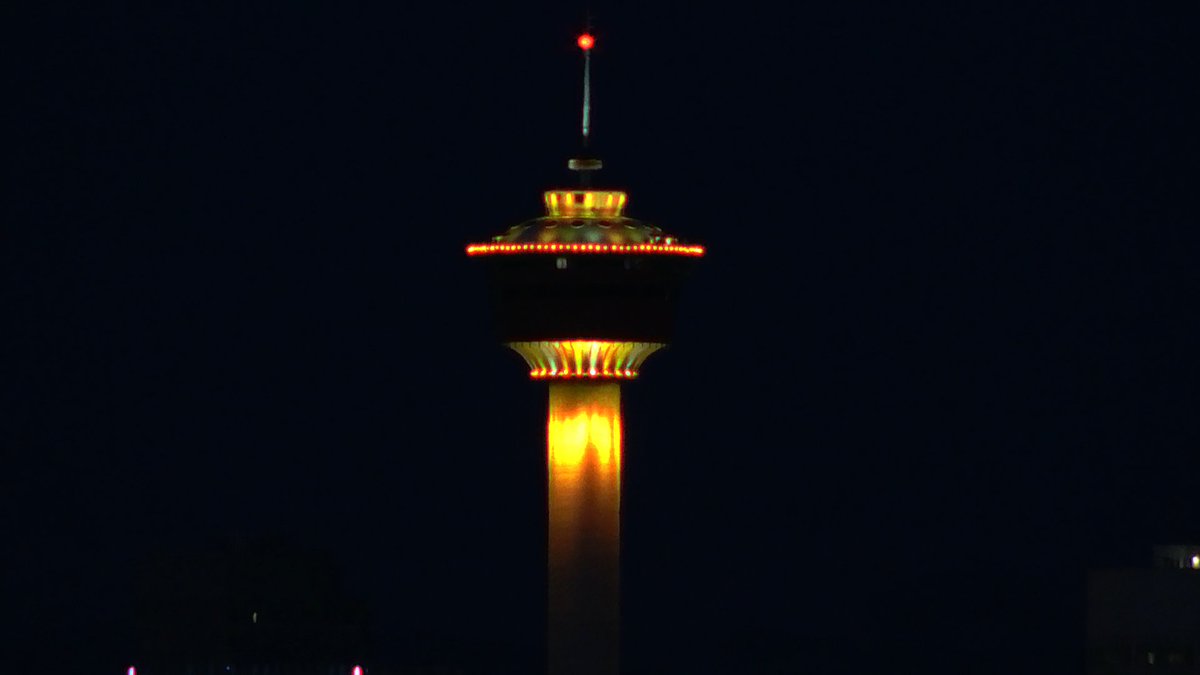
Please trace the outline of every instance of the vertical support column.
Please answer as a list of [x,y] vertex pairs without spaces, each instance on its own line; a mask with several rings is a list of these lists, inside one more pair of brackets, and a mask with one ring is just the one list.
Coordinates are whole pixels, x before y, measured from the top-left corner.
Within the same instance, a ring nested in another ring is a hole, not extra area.
[[619,598],[620,502],[622,431],[619,384],[614,383],[558,382],[550,384],[547,463],[548,473],[548,672],[552,675],[618,675],[619,668],[620,602]]

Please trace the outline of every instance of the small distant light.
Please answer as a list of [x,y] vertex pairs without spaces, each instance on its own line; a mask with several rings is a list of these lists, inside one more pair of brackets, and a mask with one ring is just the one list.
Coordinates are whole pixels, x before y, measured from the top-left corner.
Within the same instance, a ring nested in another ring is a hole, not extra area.
[[1200,555],[1194,555],[1191,559],[1191,565],[1193,569],[1200,569]]
[[361,666],[356,666],[352,667],[351,675],[363,675],[364,672]]
[[588,33],[584,33],[579,36],[577,40],[577,44],[582,50],[587,51],[594,47],[595,41],[594,37]]
[[127,675],[137,675],[137,672],[135,667],[133,666],[129,666],[127,670]]

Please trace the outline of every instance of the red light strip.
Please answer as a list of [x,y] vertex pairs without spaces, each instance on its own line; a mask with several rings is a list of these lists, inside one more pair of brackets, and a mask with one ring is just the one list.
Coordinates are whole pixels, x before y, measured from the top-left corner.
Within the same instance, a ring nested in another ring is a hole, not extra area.
[[630,245],[608,244],[534,244],[528,243],[518,244],[492,243],[490,244],[472,244],[467,246],[466,251],[469,256],[503,254],[560,253],[602,254],[611,253],[640,253],[702,257],[705,253],[704,247],[692,245],[658,244],[638,244]]
[[638,371],[630,369],[620,370],[600,370],[577,372],[569,370],[553,372],[545,368],[530,371],[530,378],[535,379],[610,379],[614,378],[631,379],[638,377]]

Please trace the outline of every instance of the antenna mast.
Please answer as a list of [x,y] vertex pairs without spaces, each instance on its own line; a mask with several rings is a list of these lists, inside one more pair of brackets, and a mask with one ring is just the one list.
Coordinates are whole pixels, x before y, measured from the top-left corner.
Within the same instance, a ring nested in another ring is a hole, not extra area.
[[590,132],[590,53],[595,44],[595,38],[588,32],[583,32],[577,39],[577,45],[584,53],[583,98],[581,132],[582,148],[584,157],[570,159],[568,163],[568,169],[579,172],[581,184],[585,187],[589,186],[590,180],[590,172],[600,169],[603,165],[600,160],[586,157],[589,142]]
[[585,150],[588,144],[590,128],[590,57],[591,49],[594,44],[594,39],[589,33],[584,33],[579,37],[577,42],[584,54],[583,100],[582,117],[582,143]]

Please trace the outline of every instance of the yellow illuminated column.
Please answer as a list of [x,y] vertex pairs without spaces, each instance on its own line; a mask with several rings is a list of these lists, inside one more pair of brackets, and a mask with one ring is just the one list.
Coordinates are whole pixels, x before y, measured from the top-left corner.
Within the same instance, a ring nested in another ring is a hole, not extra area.
[[622,427],[619,384],[613,383],[578,382],[552,382],[549,394],[548,449],[548,670],[551,675],[616,675],[619,671],[619,546]]

